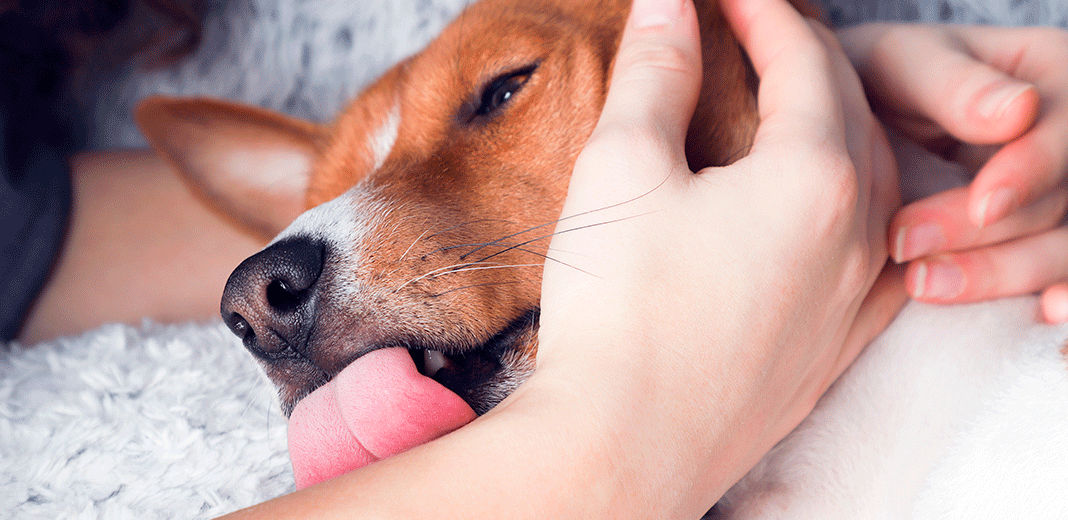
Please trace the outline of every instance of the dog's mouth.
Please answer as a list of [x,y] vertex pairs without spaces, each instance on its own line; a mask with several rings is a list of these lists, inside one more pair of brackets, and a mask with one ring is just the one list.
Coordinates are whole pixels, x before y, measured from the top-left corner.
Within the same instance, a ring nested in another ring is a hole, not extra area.
[[323,385],[300,400],[294,408],[289,423],[289,445],[297,486],[301,488],[388,457],[437,438],[468,423],[500,402],[528,376],[533,365],[532,339],[538,320],[537,309],[523,314],[476,348],[454,349],[392,346],[374,349],[356,359]]
[[497,404],[528,375],[531,363],[527,352],[520,352],[522,346],[531,343],[536,333],[539,313],[537,309],[531,309],[512,321],[482,344],[467,348],[431,348],[420,346],[408,347],[408,351],[419,373],[432,379],[459,396],[480,416]]

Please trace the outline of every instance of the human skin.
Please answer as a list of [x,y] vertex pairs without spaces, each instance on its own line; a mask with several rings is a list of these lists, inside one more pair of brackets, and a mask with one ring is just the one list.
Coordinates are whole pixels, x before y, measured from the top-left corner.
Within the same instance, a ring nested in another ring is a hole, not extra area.
[[625,31],[601,120],[575,167],[564,212],[559,230],[624,218],[628,220],[555,235],[552,246],[584,271],[545,266],[538,368],[532,378],[503,403],[470,424],[435,441],[339,477],[235,514],[233,518],[419,518],[423,517],[468,518],[696,518],[811,410],[820,395],[906,300],[899,272],[885,270],[888,221],[896,205],[896,174],[888,144],[865,101],[859,80],[829,32],[807,22],[782,0],[729,0],[723,6],[762,78],[759,100],[762,121],[751,155],[728,167],[692,172],[687,169],[682,145],[702,77],[695,11],[689,0],[638,0]]
[[1068,60],[1068,32],[1059,29],[873,24],[839,31],[839,35],[862,78],[881,120],[929,149],[968,167],[976,176],[969,186],[947,191],[906,206],[895,217],[891,225],[892,254],[897,262],[908,262],[908,289],[914,299],[937,303],[959,303],[1043,291],[1041,308],[1045,320],[1052,323],[1068,322],[1068,229],[1064,221],[1068,200]]
[[[1042,291],[1041,316],[1049,323],[1068,323],[1068,229],[1061,224],[1068,204],[1068,145],[1068,68],[1068,33],[1059,29],[867,24],[837,32],[883,122],[943,155],[968,163],[979,174],[969,187],[942,193],[906,206],[892,219],[889,251],[897,262],[908,262],[907,285],[912,298],[935,303],[960,303]],[[170,166],[149,151],[110,151],[79,155],[71,162],[75,197],[68,239],[47,284],[29,314],[18,339],[32,343],[114,322],[136,323],[145,318],[166,322],[210,319],[217,314],[219,293],[231,269],[269,241],[213,209],[189,190]],[[1012,197],[1008,206],[991,207],[987,196],[1003,185],[1013,186],[1019,197]],[[1000,95],[1009,95],[1005,108],[989,116]]]
[[205,204],[181,179],[173,168],[151,151],[112,151],[82,154],[72,158],[73,201],[69,234],[47,283],[28,314],[18,339],[28,344],[93,328],[108,322],[138,323],[147,317],[166,322],[217,317],[222,288],[233,267],[268,243],[268,237],[260,236]]

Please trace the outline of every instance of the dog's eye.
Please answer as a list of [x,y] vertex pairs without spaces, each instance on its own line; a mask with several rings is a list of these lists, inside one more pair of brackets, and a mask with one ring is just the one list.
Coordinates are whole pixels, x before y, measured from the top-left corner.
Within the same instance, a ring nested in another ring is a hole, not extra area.
[[473,114],[477,117],[490,115],[510,100],[524,85],[529,79],[536,68],[536,63],[522,68],[508,72],[497,77],[484,87],[481,93],[479,105]]

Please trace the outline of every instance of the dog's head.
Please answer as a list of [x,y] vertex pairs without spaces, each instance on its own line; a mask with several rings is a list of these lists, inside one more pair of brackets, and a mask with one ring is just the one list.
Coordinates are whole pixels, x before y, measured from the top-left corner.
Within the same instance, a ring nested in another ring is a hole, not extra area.
[[[230,277],[222,301],[222,317],[260,362],[279,389],[284,411],[367,353],[387,347],[407,347],[420,370],[457,394],[479,414],[491,409],[529,375],[535,362],[541,265],[557,260],[547,246],[565,197],[572,165],[599,117],[629,1],[619,0],[595,2],[486,0],[470,7],[422,52],[397,65],[367,89],[327,128],[254,109],[208,100],[153,99],[143,104],[137,118],[154,146],[173,159],[201,193],[235,218],[272,234],[296,217],[267,248],[243,262]],[[706,80],[687,144],[688,157],[695,168],[732,161],[747,151],[756,123],[752,73],[713,2],[699,2]]]

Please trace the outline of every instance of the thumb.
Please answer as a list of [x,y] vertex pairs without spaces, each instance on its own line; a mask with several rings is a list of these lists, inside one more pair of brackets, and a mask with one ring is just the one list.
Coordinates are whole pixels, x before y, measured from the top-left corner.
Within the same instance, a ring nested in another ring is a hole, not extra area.
[[[590,142],[605,141],[610,148],[670,154],[656,158],[684,161],[684,146],[687,130],[698,99],[702,78],[700,39],[695,9],[691,0],[634,0],[613,67],[610,84],[602,114]],[[641,150],[651,145],[657,150]]]

